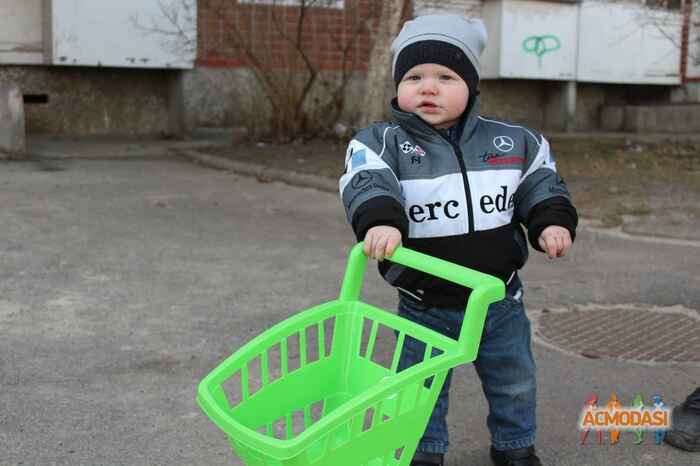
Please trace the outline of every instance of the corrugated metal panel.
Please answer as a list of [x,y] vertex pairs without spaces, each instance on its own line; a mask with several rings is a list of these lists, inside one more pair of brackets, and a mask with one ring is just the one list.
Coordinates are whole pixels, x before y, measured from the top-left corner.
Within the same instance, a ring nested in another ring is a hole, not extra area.
[[59,65],[100,66],[146,68],[193,68],[196,55],[197,0],[91,0],[51,0],[51,23],[52,37],[50,62]]
[[529,79],[574,80],[576,75],[577,31],[578,7],[569,3],[551,2],[531,0],[503,0],[488,2],[484,9],[485,21],[489,30],[489,40],[482,58],[484,78],[510,78]]
[[502,32],[501,65],[501,76],[511,78],[525,78],[563,80],[575,80],[576,70],[577,32],[578,6],[567,3],[547,2],[530,0],[504,1]]
[[590,82],[653,84],[679,84],[681,80],[680,73],[680,47],[682,16],[680,11],[654,10],[633,4],[613,4],[600,0],[589,0],[582,4],[579,37],[578,80]]
[[489,32],[489,41],[482,59],[483,69],[482,76],[488,78],[526,78],[626,84],[661,84],[672,85],[680,83],[680,47],[682,16],[678,10],[649,9],[636,2],[614,3],[603,0],[586,0],[580,3],[527,0],[489,0],[484,7],[484,16]]
[[9,64],[39,64],[44,62],[42,24],[42,0],[0,0],[0,63]]

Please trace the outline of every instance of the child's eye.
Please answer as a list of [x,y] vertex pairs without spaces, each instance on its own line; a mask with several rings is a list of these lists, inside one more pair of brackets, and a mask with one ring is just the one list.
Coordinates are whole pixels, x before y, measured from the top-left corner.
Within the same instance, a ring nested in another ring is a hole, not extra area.
[[454,78],[453,77],[449,75],[442,75],[441,74],[440,79],[446,80],[450,80]]
[[420,76],[416,75],[411,75],[406,77],[406,80],[419,80],[420,78]]

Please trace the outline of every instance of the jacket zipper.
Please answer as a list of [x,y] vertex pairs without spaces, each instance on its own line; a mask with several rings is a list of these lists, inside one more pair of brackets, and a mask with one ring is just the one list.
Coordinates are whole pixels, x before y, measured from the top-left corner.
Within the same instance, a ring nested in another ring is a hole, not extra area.
[[452,147],[455,155],[459,164],[462,175],[464,186],[468,210],[468,217],[469,233],[474,233],[474,219],[472,202],[469,183],[465,164],[463,159],[463,155],[461,150],[458,145],[457,145],[451,141],[448,141]]
[[474,222],[473,209],[469,184],[466,167],[463,159],[463,155],[459,145],[453,142],[451,138],[444,135],[439,131],[437,131],[431,126],[419,119],[418,121],[433,132],[437,133],[440,138],[449,143],[453,150],[459,164],[462,175],[468,212],[468,223],[469,233],[474,233]]

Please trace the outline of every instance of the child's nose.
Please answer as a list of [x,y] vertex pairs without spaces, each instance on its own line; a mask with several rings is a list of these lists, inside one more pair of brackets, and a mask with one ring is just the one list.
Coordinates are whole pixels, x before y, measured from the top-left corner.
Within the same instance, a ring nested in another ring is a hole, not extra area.
[[423,80],[423,85],[421,89],[423,94],[435,94],[437,91],[437,84],[436,80],[429,78]]

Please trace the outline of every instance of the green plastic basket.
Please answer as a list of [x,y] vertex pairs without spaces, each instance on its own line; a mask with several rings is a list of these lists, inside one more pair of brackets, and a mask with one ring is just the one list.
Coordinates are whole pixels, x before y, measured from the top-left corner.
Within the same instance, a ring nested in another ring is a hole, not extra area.
[[[497,278],[404,248],[398,248],[389,260],[471,288],[464,321],[458,342],[452,339],[386,311],[360,301],[360,294],[367,261],[361,243],[352,248],[339,298],[301,312],[259,335],[234,353],[202,380],[198,389],[197,402],[210,419],[226,433],[236,453],[247,466],[403,466],[409,464],[429,419],[448,370],[476,359],[488,305],[505,297],[504,283]],[[406,338],[413,338],[425,344],[424,361],[402,371],[398,370],[399,357]],[[394,333],[389,351],[378,349],[377,336],[380,331]],[[388,355],[384,364],[378,362],[380,353]]]

